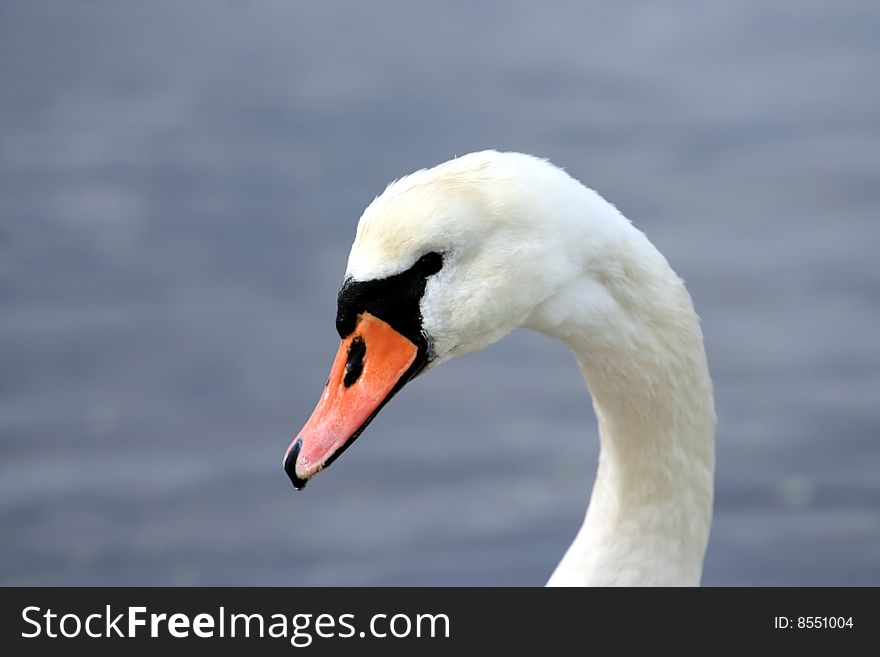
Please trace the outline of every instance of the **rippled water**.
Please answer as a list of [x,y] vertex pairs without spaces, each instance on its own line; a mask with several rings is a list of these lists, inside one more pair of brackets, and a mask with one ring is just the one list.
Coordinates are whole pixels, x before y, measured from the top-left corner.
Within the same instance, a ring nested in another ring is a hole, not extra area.
[[880,584],[880,258],[880,125],[880,9],[872,2],[577,3],[222,3],[5,2],[0,13],[0,583],[11,584],[542,584],[579,526],[594,472],[597,450],[595,419],[574,361],[560,344],[522,331],[486,351],[446,365],[401,392],[351,450],[303,493],[295,494],[280,467],[282,452],[317,400],[335,349],[335,297],[357,217],[387,181],[416,168],[486,146],[547,156],[605,195],[644,229],[686,279],[704,321],[719,410],[716,520],[706,564],[705,584]]

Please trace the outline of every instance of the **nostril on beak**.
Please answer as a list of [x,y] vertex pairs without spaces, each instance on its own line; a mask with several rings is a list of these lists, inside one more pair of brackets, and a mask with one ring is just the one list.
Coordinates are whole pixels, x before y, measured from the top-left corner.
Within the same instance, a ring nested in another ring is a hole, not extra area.
[[284,469],[296,490],[302,490],[305,486],[308,480],[299,478],[296,473],[296,466],[297,458],[302,448],[302,439],[298,438],[294,443],[292,447],[289,451],[284,461]]
[[363,362],[366,351],[366,344],[362,337],[356,336],[352,341],[349,347],[348,356],[345,368],[345,375],[343,381],[345,388],[351,387],[359,378],[363,370]]

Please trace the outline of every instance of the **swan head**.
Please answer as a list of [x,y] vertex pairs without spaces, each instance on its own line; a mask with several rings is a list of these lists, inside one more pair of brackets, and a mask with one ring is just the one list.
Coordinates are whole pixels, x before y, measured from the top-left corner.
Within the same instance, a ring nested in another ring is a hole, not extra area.
[[285,469],[297,489],[342,453],[393,395],[414,377],[452,358],[488,346],[525,323],[548,298],[582,266],[585,248],[569,244],[584,229],[583,206],[589,190],[547,161],[523,154],[488,151],[463,156],[395,181],[369,205],[361,216],[338,298],[337,328],[341,341],[327,385],[312,416],[288,448],[284,460]]

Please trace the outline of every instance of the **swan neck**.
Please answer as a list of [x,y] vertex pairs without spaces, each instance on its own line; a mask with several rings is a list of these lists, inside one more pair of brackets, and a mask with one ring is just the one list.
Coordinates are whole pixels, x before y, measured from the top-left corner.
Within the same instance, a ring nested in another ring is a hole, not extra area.
[[[699,322],[684,285],[644,236],[635,238],[637,253],[628,259],[628,250],[614,254],[627,275],[614,279],[593,273],[565,287],[550,303],[557,317],[543,325],[544,332],[562,339],[574,353],[591,394],[599,427],[600,445],[599,466],[583,526],[547,584],[552,585],[699,585],[711,521],[714,471],[714,435],[715,417],[712,389]],[[561,322],[559,308],[569,308]]]

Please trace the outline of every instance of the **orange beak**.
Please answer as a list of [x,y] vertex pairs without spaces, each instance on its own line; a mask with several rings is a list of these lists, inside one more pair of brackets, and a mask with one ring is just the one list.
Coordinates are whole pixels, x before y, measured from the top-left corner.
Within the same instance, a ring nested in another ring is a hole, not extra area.
[[327,384],[312,415],[286,451],[284,459],[285,470],[296,488],[301,490],[309,478],[328,465],[348,447],[390,398],[409,378],[404,378],[410,371],[418,356],[418,346],[382,320],[365,311],[359,318],[354,331],[342,341],[332,366]]

